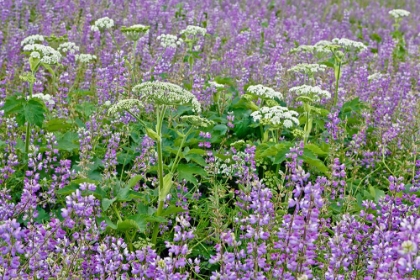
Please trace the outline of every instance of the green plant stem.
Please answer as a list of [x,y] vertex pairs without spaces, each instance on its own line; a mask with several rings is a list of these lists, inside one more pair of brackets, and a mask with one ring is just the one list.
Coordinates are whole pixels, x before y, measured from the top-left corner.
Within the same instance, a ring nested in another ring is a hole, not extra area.
[[174,174],[175,169],[177,166],[179,161],[181,160],[180,155],[181,152],[184,144],[186,140],[186,139],[190,133],[192,129],[192,125],[184,136],[182,140],[179,148],[177,152],[176,157],[171,168],[170,173]]
[[[159,193],[158,197],[160,197],[160,194],[163,189],[164,184],[163,177],[163,160],[162,139],[161,140],[162,132],[162,124],[166,109],[166,105],[162,107],[158,107],[157,110],[157,115],[156,134],[157,132],[159,138],[157,141],[158,164],[158,176],[159,184],[158,189],[159,187]],[[156,244],[157,238],[157,236],[159,232],[159,222],[155,222],[152,237],[152,243]],[[160,216],[163,210],[163,207],[164,201],[159,200],[157,209],[156,216]]]
[[[27,122],[26,126],[26,130],[25,147],[25,151],[27,155],[29,152],[30,134],[30,124],[31,123]],[[29,85],[29,96],[31,100],[33,93],[33,84],[35,83],[30,82]]]
[[133,44],[132,54],[131,63],[132,82],[134,83],[136,82],[135,79],[135,55],[137,47],[138,41],[135,41]]
[[335,71],[338,71],[335,74],[336,78],[335,85],[335,90],[334,94],[333,107],[335,107],[336,106],[338,102],[338,98],[339,82],[341,74],[341,61],[336,67],[338,67],[337,70],[335,68]]

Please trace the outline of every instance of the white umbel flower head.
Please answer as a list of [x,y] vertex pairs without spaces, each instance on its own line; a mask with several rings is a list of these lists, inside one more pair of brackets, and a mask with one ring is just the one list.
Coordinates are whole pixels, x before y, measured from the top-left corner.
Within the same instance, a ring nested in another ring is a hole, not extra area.
[[256,95],[256,96],[264,98],[271,99],[277,98],[281,100],[283,99],[283,97],[281,93],[274,90],[274,89],[267,87],[264,86],[260,84],[256,85],[253,85],[248,87],[247,91],[252,94]]
[[113,20],[108,17],[104,17],[95,21],[94,25],[91,26],[91,30],[95,32],[100,31],[101,31],[112,28],[114,25],[114,20]]
[[184,41],[180,38],[177,38],[177,36],[170,34],[162,34],[157,37],[157,40],[160,41],[160,45],[165,48],[171,47],[172,48],[177,48],[177,46],[180,46],[183,42]]
[[367,48],[363,43],[344,38],[338,39],[340,38],[334,38],[332,41],[333,43],[338,45],[346,49],[353,49],[359,52],[367,50]]
[[[43,45],[37,44],[30,44],[23,47],[23,51],[30,52],[30,56],[34,58],[40,58],[42,63],[49,64],[54,65],[52,64],[57,64],[61,60],[62,56],[60,53],[51,47]],[[39,55],[40,56],[35,55],[36,51]]]
[[197,113],[201,113],[201,106],[196,97],[190,92],[184,89],[177,85],[167,82],[153,81],[155,82],[146,82],[135,86],[132,91],[140,94],[140,99],[146,102],[154,103],[160,105],[166,105],[171,106],[184,105],[191,104],[193,111]]
[[402,9],[394,9],[390,11],[389,10],[389,14],[396,19],[398,19],[404,17],[408,17],[410,14],[410,12]]
[[57,49],[59,51],[63,53],[67,53],[74,54],[79,51],[79,48],[75,43],[71,42],[66,42],[61,44],[60,44]]
[[131,40],[135,42],[137,41],[149,31],[150,27],[151,26],[148,26],[140,24],[136,24],[129,27],[124,26],[122,27],[121,28],[121,32],[125,35]]
[[313,45],[301,45],[291,50],[292,53],[296,52],[301,53],[317,53],[321,54],[326,55],[331,53],[331,48],[336,47],[332,42],[326,40],[322,40]]
[[[32,98],[37,98],[42,99],[42,100],[50,105],[54,105],[55,103],[55,101],[53,100],[51,95],[49,94],[37,93],[32,95]],[[26,98],[29,99],[29,96]]]
[[369,80],[367,81],[371,81],[378,80],[384,77],[385,75],[381,73],[378,72],[370,75],[369,75],[367,79]]
[[210,81],[208,82],[210,86],[214,87],[216,89],[220,89],[225,88],[225,85],[217,83],[218,82],[212,81]]
[[299,115],[296,111],[290,110],[286,107],[280,106],[274,106],[272,107],[263,107],[256,111],[251,114],[255,122],[259,121],[261,124],[278,126],[281,125],[284,127],[289,128],[295,125],[299,125],[298,115]]
[[323,72],[325,71],[327,67],[326,65],[318,64],[314,64],[300,63],[302,64],[298,64],[289,69],[288,72],[301,73],[310,74],[310,73],[314,74],[319,72]]
[[32,44],[39,43],[44,41],[44,36],[40,35],[36,34],[38,35],[32,35],[27,37],[21,41],[21,45],[23,48],[23,46]]
[[143,103],[140,100],[136,99],[126,99],[118,101],[116,104],[115,104],[110,107],[108,111],[109,116],[110,115],[114,115],[119,112],[125,111],[129,111],[133,109],[137,109],[143,107]]
[[181,116],[180,119],[185,122],[193,126],[198,127],[208,127],[214,125],[214,122],[205,118],[199,117],[201,116],[191,115],[187,115],[185,116]]
[[181,35],[185,34],[186,35],[196,36],[197,34],[201,34],[203,37],[207,32],[208,31],[204,28],[198,26],[188,25],[187,28],[181,31],[180,32]]
[[317,102],[321,100],[321,98],[325,98],[327,99],[331,98],[331,93],[325,90],[322,90],[320,87],[316,86],[303,85],[301,86],[293,87],[289,89],[289,92],[294,92],[298,95],[302,96],[302,95],[310,97],[312,99]]
[[88,54],[78,54],[80,55],[76,55],[76,61],[78,61],[82,63],[89,63],[94,61],[98,58],[94,55]]

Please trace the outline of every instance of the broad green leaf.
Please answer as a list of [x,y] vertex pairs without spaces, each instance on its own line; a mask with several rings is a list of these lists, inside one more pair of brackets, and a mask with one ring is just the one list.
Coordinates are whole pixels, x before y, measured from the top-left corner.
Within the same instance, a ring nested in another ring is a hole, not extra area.
[[77,133],[68,131],[65,134],[58,137],[57,138],[57,144],[58,142],[57,148],[60,150],[64,150],[70,152],[79,148],[79,144],[78,141],[79,141]]
[[144,129],[146,130],[146,134],[151,138],[156,141],[160,141],[161,139],[157,132],[154,131],[154,130],[147,127]]
[[2,108],[2,111],[3,109],[6,116],[7,116],[11,114],[20,112],[21,111],[23,107],[24,99],[18,99],[17,96],[10,96],[6,98],[4,105]]
[[114,224],[116,223],[113,223],[111,219],[107,216],[106,216],[102,218],[104,219],[103,220],[106,222],[107,226],[113,229],[117,229],[117,225]]
[[221,134],[219,135],[225,135],[228,129],[229,128],[225,125],[223,124],[219,124],[213,127],[213,131],[217,131]]
[[173,183],[172,178],[173,178],[173,174],[171,173],[169,173],[165,175],[163,179],[163,186],[160,190],[159,197],[159,201],[163,201],[165,200],[168,193],[169,193]]
[[186,210],[181,207],[177,207],[173,205],[170,205],[168,208],[164,209],[164,210],[161,215],[163,217],[168,216],[172,214],[176,214],[181,212],[185,212]]
[[190,160],[196,163],[201,166],[203,166],[203,167],[207,165],[207,164],[203,157],[199,155],[195,154],[192,154],[185,156],[185,158],[187,161],[191,161]]
[[56,190],[56,194],[59,195],[64,195],[66,196],[71,194],[78,189],[79,189],[78,185],[73,184],[69,184],[71,185],[66,186],[63,188]]
[[314,153],[315,154],[319,156],[324,156],[328,155],[328,152],[327,152],[323,150],[318,146],[314,144],[310,143],[305,145],[305,149],[307,149]]
[[185,179],[186,180],[194,184],[197,184],[198,182],[195,176],[195,175],[199,175],[203,177],[206,177],[207,175],[206,171],[201,167],[197,165],[193,164],[189,163],[191,164],[179,164],[177,169],[178,173],[178,179],[181,180]]
[[122,232],[126,232],[132,230],[140,230],[140,227],[136,221],[131,219],[127,219],[123,221],[119,221],[117,224],[117,230]]
[[25,121],[33,125],[35,125],[41,128],[44,120],[45,105],[40,101],[36,99],[30,99],[25,105],[23,109],[23,113],[25,118]]
[[143,180],[143,176],[141,175],[137,175],[133,177],[128,181],[127,185],[129,188],[133,188],[142,178]]
[[104,198],[103,198],[101,202],[101,206],[103,211],[107,211],[108,209],[112,204],[114,202],[118,199],[116,197],[112,199]]
[[49,132],[62,131],[66,131],[68,130],[73,126],[69,123],[68,123],[66,119],[58,118],[54,118],[56,119],[52,119],[46,122],[44,126],[47,131]]
[[325,174],[328,178],[330,176],[329,171],[329,170],[322,161],[316,158],[309,156],[308,155],[304,153],[302,157],[303,161],[307,163],[312,168],[320,172]]

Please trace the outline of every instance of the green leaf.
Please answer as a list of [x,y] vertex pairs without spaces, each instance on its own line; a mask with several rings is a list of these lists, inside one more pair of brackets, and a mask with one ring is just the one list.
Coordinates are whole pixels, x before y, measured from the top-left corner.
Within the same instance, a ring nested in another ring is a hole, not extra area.
[[23,112],[24,118],[25,116],[25,121],[33,125],[35,125],[41,128],[44,120],[45,105],[40,101],[36,99],[30,99],[26,104],[24,107]]
[[316,157],[316,156],[311,153],[308,153],[308,150],[304,150],[304,154],[302,156],[303,161],[307,163],[311,168],[323,173],[328,177],[330,176],[329,171],[329,170],[322,161],[317,158]]
[[140,227],[136,221],[131,219],[127,219],[123,221],[119,221],[117,224],[117,230],[122,232],[126,232],[132,230],[140,230]]
[[49,132],[62,131],[66,131],[68,130],[73,126],[69,123],[68,123],[66,119],[58,118],[54,118],[56,119],[52,119],[46,122],[44,126],[47,131]]
[[107,211],[108,209],[112,204],[114,202],[118,199],[116,197],[112,199],[104,198],[103,198],[101,202],[101,206],[103,211]]
[[215,131],[217,131],[221,134],[219,135],[225,135],[228,129],[229,128],[225,125],[223,124],[219,124],[213,127],[214,132]]
[[203,167],[207,165],[207,164],[203,157],[199,155],[195,154],[192,154],[185,156],[185,158],[187,161],[191,161],[190,160],[196,163],[201,166],[203,166]]
[[74,132],[68,131],[63,135],[59,137],[57,137],[57,148],[60,150],[71,152],[77,149],[79,149],[79,145],[78,140],[79,142],[78,135],[78,134]]
[[284,161],[286,157],[286,155],[289,151],[293,144],[290,142],[282,142],[277,144],[271,143],[267,143],[261,144],[257,147],[256,154],[256,159],[258,159],[262,160],[268,158],[274,164],[278,164]]
[[6,98],[4,105],[2,108],[2,110],[4,110],[5,115],[8,116],[11,114],[20,112],[22,109],[24,101],[24,99],[18,99],[17,96],[10,96]]
[[171,173],[169,173],[165,175],[163,179],[163,185],[162,189],[160,189],[159,197],[159,201],[163,201],[165,200],[168,193],[169,193],[173,183],[172,178],[173,178],[173,174]]
[[71,194],[79,188],[78,185],[73,184],[69,184],[71,185],[66,186],[63,188],[56,190],[56,194],[59,195],[64,195],[66,196]]
[[76,111],[86,117],[89,117],[96,111],[97,107],[96,105],[89,102],[83,102],[82,104],[78,104],[76,107]]
[[107,226],[115,230],[116,228],[117,230],[117,225],[114,224],[116,223],[113,223],[111,219],[107,216],[103,217],[103,220],[106,222]]
[[305,149],[309,150],[315,154],[319,156],[324,156],[328,155],[328,152],[325,151],[318,146],[314,144],[310,143],[311,144],[306,144],[304,148]]
[[206,177],[207,175],[206,171],[201,167],[198,166],[194,164],[179,164],[177,169],[178,173],[178,179],[181,180],[185,179],[186,180],[196,185],[198,182],[196,178],[195,179],[195,175],[199,175],[203,177]]
[[143,180],[143,176],[141,175],[137,175],[133,177],[128,181],[127,185],[129,188],[133,188],[142,178]]
[[163,217],[168,216],[172,214],[175,214],[180,213],[186,211],[186,210],[181,207],[177,207],[173,205],[170,205],[168,208],[164,209],[164,210],[161,215]]
[[146,134],[151,138],[156,141],[160,141],[161,138],[160,137],[158,134],[158,133],[151,129],[147,127],[144,129],[146,130]]

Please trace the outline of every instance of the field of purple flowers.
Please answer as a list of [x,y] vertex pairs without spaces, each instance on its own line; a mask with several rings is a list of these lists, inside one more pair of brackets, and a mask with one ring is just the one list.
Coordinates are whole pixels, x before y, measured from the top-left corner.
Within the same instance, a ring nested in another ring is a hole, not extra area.
[[420,93],[420,2],[416,0],[218,0],[60,1],[0,0],[0,279],[335,279],[420,279]]

